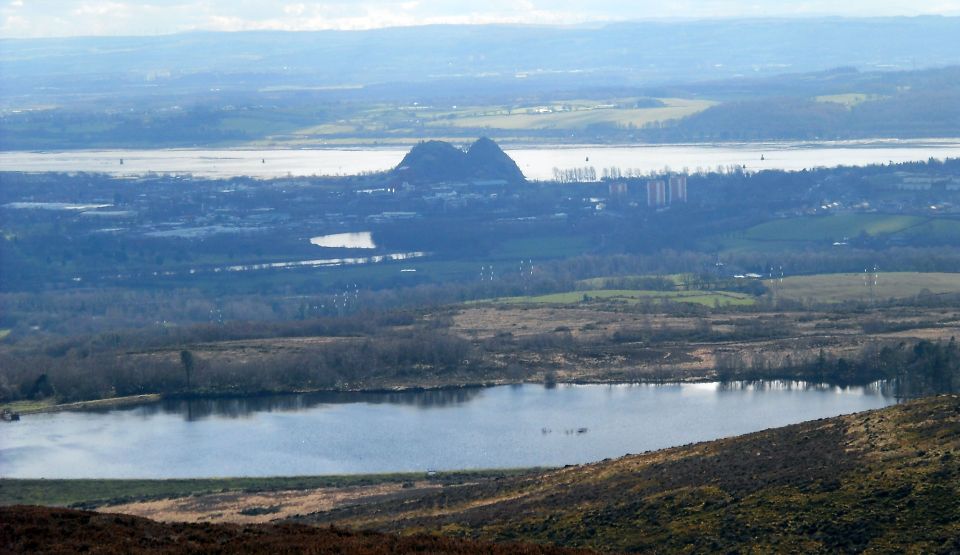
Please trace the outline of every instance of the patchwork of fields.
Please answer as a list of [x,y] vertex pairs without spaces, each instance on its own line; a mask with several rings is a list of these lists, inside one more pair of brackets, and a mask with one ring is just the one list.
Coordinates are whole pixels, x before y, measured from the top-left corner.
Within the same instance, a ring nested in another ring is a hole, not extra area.
[[837,302],[857,300],[899,298],[912,297],[925,292],[933,294],[960,293],[960,274],[951,273],[887,272],[878,273],[846,273],[788,277],[782,280],[768,280],[766,283],[776,296],[799,300],[807,299],[822,302]]
[[592,125],[603,124],[640,127],[653,123],[679,119],[699,112],[715,104],[711,101],[691,99],[667,98],[659,100],[662,106],[630,107],[630,99],[619,99],[613,102],[583,101],[565,101],[560,105],[514,109],[502,108],[498,110],[485,109],[468,111],[462,110],[438,115],[430,125],[436,127],[484,128],[510,130],[541,129],[579,129]]
[[960,220],[938,217],[855,213],[779,219],[762,223],[744,230],[740,230],[714,237],[705,242],[710,246],[724,252],[754,251],[772,252],[834,246],[841,249],[849,241],[865,236],[890,238],[908,242],[921,238],[927,244],[948,244],[960,240]]
[[[288,145],[310,144],[320,141],[345,141],[351,144],[368,142],[409,144],[423,138],[426,130],[431,138],[457,141],[444,135],[456,135],[468,129],[498,130],[511,135],[508,139],[519,140],[530,139],[522,135],[524,131],[563,130],[578,130],[598,125],[639,128],[647,125],[681,119],[700,112],[718,103],[705,99],[663,98],[659,99],[618,98],[614,99],[577,99],[546,101],[542,104],[441,106],[378,104],[367,106],[339,119],[328,119],[329,115],[302,110],[294,113],[265,114],[253,113],[221,120],[220,127],[227,131],[239,131],[263,137],[251,144]],[[369,138],[370,132],[378,136],[374,139]],[[304,126],[303,121],[316,122]]]

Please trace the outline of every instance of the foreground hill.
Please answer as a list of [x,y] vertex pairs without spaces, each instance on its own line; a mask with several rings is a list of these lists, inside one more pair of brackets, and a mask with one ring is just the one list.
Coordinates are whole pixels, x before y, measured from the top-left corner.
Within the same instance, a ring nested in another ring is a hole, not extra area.
[[685,551],[850,552],[866,550],[957,553],[960,548],[960,399],[954,395],[927,399],[885,409],[811,422],[738,437],[562,469],[542,475],[425,492],[417,499],[383,500],[313,515],[304,520],[388,531],[421,532],[440,530],[443,534],[504,541],[517,539],[612,550],[663,552]]
[[354,532],[292,524],[262,525],[164,524],[133,516],[28,506],[0,507],[0,553],[71,553],[86,552],[106,554],[117,553],[272,553],[355,554],[419,553],[468,554],[472,553],[545,555],[575,553],[579,551],[545,546],[517,544],[493,544],[448,538],[422,536],[404,537],[368,532]]

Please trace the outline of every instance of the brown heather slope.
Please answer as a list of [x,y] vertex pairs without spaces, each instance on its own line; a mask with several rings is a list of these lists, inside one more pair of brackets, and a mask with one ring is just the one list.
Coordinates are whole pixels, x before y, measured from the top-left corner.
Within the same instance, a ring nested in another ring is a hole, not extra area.
[[416,553],[451,554],[496,554],[557,555],[587,552],[552,547],[518,543],[494,544],[451,538],[428,536],[399,536],[369,532],[357,532],[292,524],[267,525],[193,524],[164,524],[133,516],[30,506],[0,507],[0,553],[74,553],[115,554],[138,553],[165,554],[194,553],[251,553],[274,554],[280,553],[349,554],[366,555]]
[[887,552],[960,553],[960,396],[931,397],[881,410],[810,422],[737,437],[567,468],[543,474],[421,493],[419,497],[366,503],[301,517],[301,521],[384,531],[427,532],[489,540],[522,540],[610,550],[657,552],[755,551],[760,552]]

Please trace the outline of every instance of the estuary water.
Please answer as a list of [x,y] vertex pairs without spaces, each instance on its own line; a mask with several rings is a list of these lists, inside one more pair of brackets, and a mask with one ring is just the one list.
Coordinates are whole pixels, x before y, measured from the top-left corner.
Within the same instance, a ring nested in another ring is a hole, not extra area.
[[528,385],[391,393],[330,393],[164,402],[110,410],[26,415],[17,423],[0,423],[0,476],[31,478],[149,478],[306,475],[566,465],[752,432],[824,417],[884,407],[896,402],[879,386],[845,388],[777,381],[773,382],[646,385]]
[[[935,140],[891,140],[812,142],[727,143],[711,144],[602,146],[594,145],[507,147],[506,151],[530,180],[553,180],[555,170],[593,167],[599,177],[604,169],[613,167],[642,174],[664,170],[681,171],[711,170],[736,166],[752,171],[768,169],[797,170],[818,167],[852,166],[960,157],[960,139],[939,139]],[[99,172],[125,176],[135,176],[150,173],[190,174],[202,177],[219,177],[250,176],[260,178],[321,175],[349,175],[387,170],[396,166],[407,152],[407,148],[318,148],[320,149],[230,150],[170,149],[130,150],[42,151],[38,152],[0,151],[0,171],[18,171]]]

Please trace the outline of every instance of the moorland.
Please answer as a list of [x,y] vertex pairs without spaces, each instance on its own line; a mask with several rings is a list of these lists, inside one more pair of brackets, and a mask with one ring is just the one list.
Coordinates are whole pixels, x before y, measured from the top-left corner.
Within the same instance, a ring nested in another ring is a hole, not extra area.
[[[409,475],[404,487],[360,491],[361,479],[272,479],[243,483],[226,480],[182,482],[63,481],[52,486],[68,495],[51,498],[46,503],[94,507],[102,514],[18,506],[4,509],[3,542],[8,549],[28,548],[43,550],[72,549],[93,542],[120,550],[141,546],[159,550],[205,549],[238,547],[254,548],[251,538],[272,550],[320,541],[331,523],[342,529],[400,532],[400,536],[381,536],[368,532],[337,533],[338,542],[388,542],[395,549],[456,549],[487,544],[459,543],[466,539],[498,542],[496,549],[520,549],[510,542],[520,540],[543,545],[594,548],[606,552],[637,551],[681,552],[753,549],[818,553],[913,550],[946,554],[958,550],[957,478],[960,441],[960,398],[947,395],[917,400],[884,409],[808,422],[746,435],[558,469],[501,474],[436,477]],[[35,499],[51,486],[40,481],[0,480],[3,505]],[[97,489],[138,493],[140,497],[104,501]],[[165,524],[117,513],[140,515],[171,522],[193,521],[197,524]],[[24,535],[28,529],[46,533]]]

